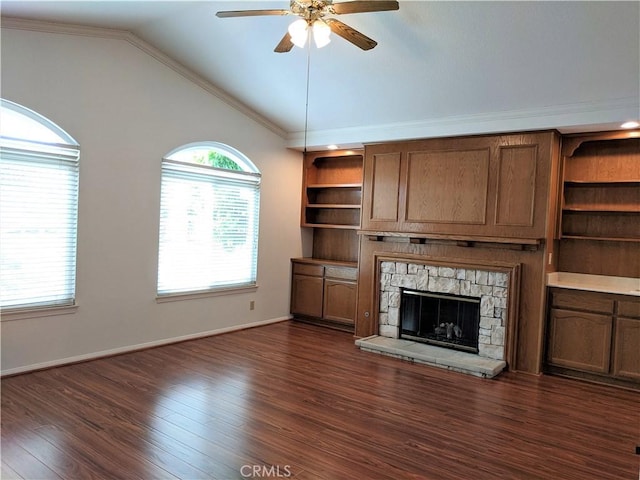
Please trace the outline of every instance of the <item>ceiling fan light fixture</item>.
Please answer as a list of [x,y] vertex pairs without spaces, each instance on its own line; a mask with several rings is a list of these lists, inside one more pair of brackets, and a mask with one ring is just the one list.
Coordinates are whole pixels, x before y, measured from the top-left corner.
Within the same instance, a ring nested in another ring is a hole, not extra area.
[[292,43],[297,46],[301,48],[305,45],[307,39],[308,33],[307,29],[308,27],[307,21],[301,18],[289,25],[288,30]]
[[273,52],[282,53],[291,51],[293,46],[304,47],[312,30],[317,48],[321,48],[330,43],[330,33],[332,32],[363,50],[370,50],[376,46],[377,42],[346,24],[334,18],[323,19],[327,15],[336,15],[399,10],[399,4],[397,0],[368,0],[346,1],[322,0],[290,0],[290,9],[269,9],[222,11],[217,11],[216,16],[222,18],[239,17],[296,15],[300,18],[290,25],[287,32],[276,46]]
[[313,29],[314,41],[318,49],[325,46],[331,42],[330,38],[331,30],[329,26],[323,20],[317,19],[313,24]]

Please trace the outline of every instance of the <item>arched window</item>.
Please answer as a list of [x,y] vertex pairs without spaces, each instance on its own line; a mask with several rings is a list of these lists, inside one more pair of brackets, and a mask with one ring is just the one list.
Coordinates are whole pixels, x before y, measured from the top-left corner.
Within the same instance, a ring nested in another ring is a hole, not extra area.
[[251,287],[256,286],[260,189],[260,173],[253,163],[241,153],[226,145],[214,142],[203,142],[183,146],[169,153],[162,161],[162,172],[157,293],[159,297],[171,295]]
[[53,122],[26,108],[3,99],[0,102],[0,271],[0,306],[4,309],[32,308],[71,305],[75,304],[79,147],[76,141]]

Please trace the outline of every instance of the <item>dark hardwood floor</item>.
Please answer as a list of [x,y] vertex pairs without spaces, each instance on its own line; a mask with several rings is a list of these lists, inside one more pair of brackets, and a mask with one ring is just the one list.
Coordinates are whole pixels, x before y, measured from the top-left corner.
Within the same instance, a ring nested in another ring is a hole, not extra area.
[[350,334],[301,323],[285,322],[276,324],[74,365],[2,379],[2,479],[199,479],[280,478],[340,480],[361,479],[598,479],[638,479],[640,458],[634,451],[640,443],[640,393],[550,376],[537,377],[508,372],[491,381],[358,351]]

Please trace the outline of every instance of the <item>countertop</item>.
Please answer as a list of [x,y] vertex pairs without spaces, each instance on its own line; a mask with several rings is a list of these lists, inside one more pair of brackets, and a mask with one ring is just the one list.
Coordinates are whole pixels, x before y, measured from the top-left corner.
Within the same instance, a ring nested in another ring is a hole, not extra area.
[[358,266],[357,262],[352,262],[342,261],[323,259],[308,257],[302,257],[300,258],[292,258],[291,260],[295,262],[319,265],[329,265],[336,266],[353,268],[357,268]]
[[607,276],[584,274],[565,272],[554,272],[547,274],[547,286],[580,290],[635,296],[640,296],[640,278]]

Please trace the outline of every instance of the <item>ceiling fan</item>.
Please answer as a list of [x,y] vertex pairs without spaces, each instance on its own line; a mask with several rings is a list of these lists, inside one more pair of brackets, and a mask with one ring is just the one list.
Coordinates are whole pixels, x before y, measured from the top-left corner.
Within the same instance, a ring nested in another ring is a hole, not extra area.
[[289,9],[218,11],[215,15],[221,18],[251,16],[276,15],[292,15],[301,17],[291,24],[287,32],[273,51],[280,53],[289,52],[294,45],[303,46],[306,41],[309,28],[313,33],[315,42],[319,48],[329,43],[329,36],[332,32],[364,50],[370,50],[376,46],[377,42],[335,18],[323,18],[327,15],[337,15],[396,10],[400,8],[397,0],[365,0],[334,3],[333,0],[291,0]]

